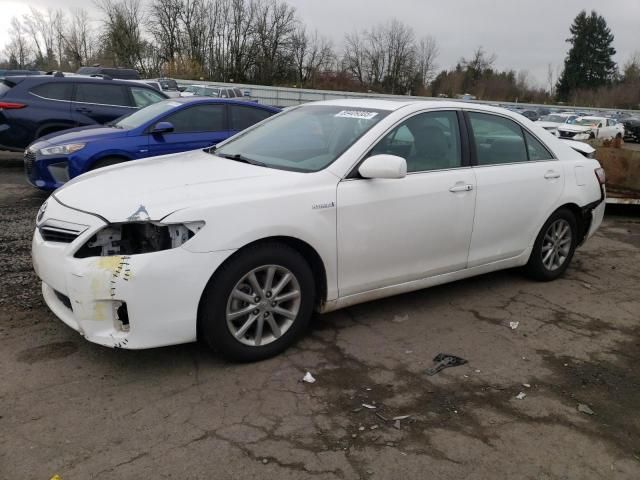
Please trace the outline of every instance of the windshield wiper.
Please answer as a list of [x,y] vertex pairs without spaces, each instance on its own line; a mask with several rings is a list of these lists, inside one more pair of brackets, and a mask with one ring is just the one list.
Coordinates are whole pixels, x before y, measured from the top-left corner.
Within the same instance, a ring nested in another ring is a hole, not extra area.
[[213,151],[209,151],[211,153],[224,158],[249,164],[259,166],[266,167],[265,163],[252,159],[243,155],[239,153],[233,154],[220,153],[216,153]]

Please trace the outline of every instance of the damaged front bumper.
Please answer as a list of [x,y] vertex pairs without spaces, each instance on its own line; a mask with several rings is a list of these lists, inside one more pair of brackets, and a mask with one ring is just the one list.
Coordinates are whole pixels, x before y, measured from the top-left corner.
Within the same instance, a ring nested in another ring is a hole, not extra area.
[[[39,228],[34,233],[32,248],[34,269],[41,280],[44,299],[51,311],[66,324],[81,334],[89,341],[110,347],[136,349],[148,348],[196,341],[198,304],[203,291],[212,274],[233,251],[194,253],[181,247],[137,255],[118,255],[77,258],[73,255],[82,245],[107,223],[99,217],[63,206],[51,198],[45,213],[38,221]],[[76,229],[80,232],[75,238],[56,236],[46,229],[53,224],[59,231]]]

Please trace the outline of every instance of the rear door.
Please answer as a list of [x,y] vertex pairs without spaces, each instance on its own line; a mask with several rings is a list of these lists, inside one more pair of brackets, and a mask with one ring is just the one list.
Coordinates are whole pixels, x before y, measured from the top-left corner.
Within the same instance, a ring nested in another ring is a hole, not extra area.
[[230,129],[231,136],[232,135],[239,132],[274,115],[274,112],[264,109],[247,105],[229,105]]
[[560,163],[538,139],[518,123],[507,117],[494,114],[469,111],[467,115],[474,161],[474,169],[477,186],[475,215],[469,255],[469,268],[518,256],[527,249],[537,234],[537,230],[555,207],[563,191],[565,178]]
[[226,108],[225,104],[203,104],[184,108],[165,117],[161,121],[171,123],[174,127],[174,132],[161,134],[149,134],[149,152],[151,156],[205,148],[213,146],[229,137]]
[[75,87],[74,99],[71,107],[73,116],[76,123],[81,126],[95,124],[104,124],[136,110],[136,108],[132,103],[128,90],[124,86],[111,83],[107,80],[102,81],[104,82],[77,83]]

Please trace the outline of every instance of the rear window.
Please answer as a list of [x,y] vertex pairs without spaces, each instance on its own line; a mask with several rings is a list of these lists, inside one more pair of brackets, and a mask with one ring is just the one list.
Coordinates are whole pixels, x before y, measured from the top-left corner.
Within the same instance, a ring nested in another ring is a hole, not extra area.
[[70,101],[72,96],[72,84],[68,83],[46,83],[37,86],[31,89],[30,92],[40,97],[47,99],[57,100]]

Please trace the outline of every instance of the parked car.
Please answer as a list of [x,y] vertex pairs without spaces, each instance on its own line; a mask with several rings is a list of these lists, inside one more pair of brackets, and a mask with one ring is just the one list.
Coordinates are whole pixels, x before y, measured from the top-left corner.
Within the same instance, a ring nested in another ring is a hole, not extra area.
[[92,66],[87,66],[83,67],[80,67],[75,74],[91,76],[107,76],[113,79],[140,80],[140,76],[137,70],[133,69],[123,68]]
[[249,362],[280,353],[305,331],[314,309],[326,312],[363,302],[506,268],[523,267],[537,280],[554,280],[566,272],[576,248],[596,231],[604,214],[604,173],[597,160],[587,159],[539,127],[506,110],[461,102],[365,100],[322,101],[292,108],[219,144],[215,150],[198,150],[110,167],[75,179],[52,194],[37,215],[32,254],[47,305],[64,323],[81,332],[87,340],[111,347],[141,349],[203,339],[228,357]]
[[244,129],[279,112],[278,108],[242,103],[232,100],[197,98],[184,98],[159,102],[139,110],[107,126],[92,126],[68,130],[39,139],[24,152],[25,170],[29,183],[43,190],[54,190],[70,179],[89,171],[127,161],[196,149],[211,147]]
[[161,78],[155,79],[160,85],[162,91],[169,97],[173,98],[181,96],[181,92],[179,86],[175,80],[170,78],[165,78]]
[[559,137],[558,128],[561,125],[571,123],[579,117],[577,115],[570,113],[556,113],[552,114],[549,114],[542,117],[535,123],[554,135]]
[[0,149],[21,151],[37,138],[66,129],[81,126],[103,124],[156,102],[166,99],[166,95],[148,86],[127,81],[77,75],[68,76],[58,73],[53,75],[9,77],[0,82]]
[[160,82],[156,80],[128,80],[131,82],[141,83],[149,86],[159,91],[164,93],[167,97],[172,98],[177,98],[181,96],[178,90],[173,91],[171,90],[164,90]]
[[624,128],[624,141],[640,142],[640,116],[632,117],[634,116],[627,116],[622,121]]
[[249,100],[248,96],[243,93],[238,87],[226,87],[203,85],[190,85],[182,92],[182,96],[212,96],[220,98],[235,98],[241,100]]
[[569,138],[575,140],[602,139],[607,139],[620,138],[624,137],[624,126],[611,118],[591,116],[585,116],[574,120],[571,124],[565,124],[558,127],[559,136],[563,138]]
[[534,110],[524,109],[516,109],[512,111],[524,116],[530,120],[535,122],[536,121],[540,118],[540,116],[538,112]]

